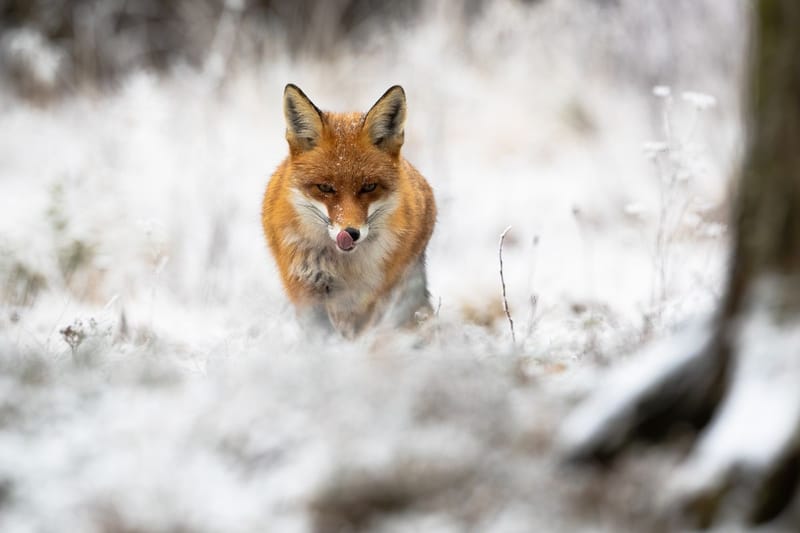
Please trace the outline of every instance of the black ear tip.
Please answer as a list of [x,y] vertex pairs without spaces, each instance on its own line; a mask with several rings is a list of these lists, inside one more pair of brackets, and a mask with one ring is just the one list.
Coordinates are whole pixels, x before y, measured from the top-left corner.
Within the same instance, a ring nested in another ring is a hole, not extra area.
[[394,85],[388,89],[386,94],[394,93],[395,92],[399,92],[404,98],[405,96],[405,92],[402,86],[395,84],[397,85]]
[[292,83],[287,83],[284,90],[284,94],[286,94],[290,92],[302,92],[299,88],[299,87]]

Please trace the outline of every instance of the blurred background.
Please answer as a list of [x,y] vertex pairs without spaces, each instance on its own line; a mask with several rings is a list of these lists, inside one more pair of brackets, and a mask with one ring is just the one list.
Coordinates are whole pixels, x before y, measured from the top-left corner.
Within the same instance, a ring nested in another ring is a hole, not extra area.
[[[113,88],[127,74],[142,68],[165,74],[178,65],[196,70],[211,69],[221,78],[256,65],[266,68],[275,59],[325,58],[329,60],[370,47],[370,55],[383,55],[402,46],[413,46],[413,39],[401,39],[402,32],[439,16],[450,24],[439,38],[449,40],[451,54],[487,53],[535,43],[554,49],[567,42],[581,49],[581,66],[597,71],[610,69],[619,82],[652,85],[671,79],[715,78],[715,72],[734,72],[737,61],[730,49],[740,44],[742,29],[731,26],[742,6],[714,7],[712,2],[654,2],[644,8],[623,0],[587,0],[581,3],[534,0],[490,2],[479,0],[399,3],[380,0],[289,1],[285,0],[176,1],[120,0],[101,2],[88,0],[6,1],[2,3],[3,70],[11,86],[28,99],[73,93],[85,87]],[[523,31],[516,19],[496,20],[504,13],[546,19]],[[495,15],[494,27],[480,38],[472,33],[487,29],[486,18]],[[555,9],[558,20],[534,14]],[[512,40],[522,32],[526,33],[521,43]],[[574,32],[576,24],[595,21]]]
[[[0,0],[0,375],[5,399],[0,402],[0,527],[5,531],[264,531],[382,531],[646,530],[655,498],[647,482],[670,468],[672,457],[641,455],[614,481],[556,474],[552,434],[569,407],[594,385],[596,373],[677,325],[709,314],[719,299],[727,254],[729,189],[741,151],[740,88],[748,14],[745,0],[500,0],[494,1],[272,0]],[[314,343],[297,328],[260,232],[259,205],[269,176],[286,155],[281,96],[286,82],[298,84],[322,110],[367,110],[390,85],[402,84],[408,97],[405,155],[432,183],[441,214],[428,254],[430,287],[437,315],[431,336],[421,349],[409,340]],[[499,235],[510,224],[503,251],[509,304],[517,327],[515,347],[503,312],[497,261]]]

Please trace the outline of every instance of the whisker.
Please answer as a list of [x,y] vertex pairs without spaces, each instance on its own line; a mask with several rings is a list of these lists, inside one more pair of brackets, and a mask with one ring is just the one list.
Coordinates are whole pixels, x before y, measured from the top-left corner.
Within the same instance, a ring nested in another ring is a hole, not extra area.
[[323,223],[326,225],[330,225],[330,219],[321,212],[317,207],[312,204],[305,203],[300,206],[308,210]]
[[372,214],[368,216],[367,221],[368,224],[371,224],[378,217],[385,213],[388,209],[386,206],[381,206],[376,209]]

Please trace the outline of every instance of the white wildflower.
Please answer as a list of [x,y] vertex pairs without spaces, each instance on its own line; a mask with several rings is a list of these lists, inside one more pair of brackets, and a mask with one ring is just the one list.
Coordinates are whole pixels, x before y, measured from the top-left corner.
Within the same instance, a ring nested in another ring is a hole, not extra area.
[[646,208],[642,203],[638,202],[630,202],[623,207],[624,214],[630,217],[638,219],[643,219],[646,212]]
[[653,87],[653,94],[658,97],[665,98],[669,97],[671,95],[671,91],[670,87],[662,85],[657,86]]
[[706,237],[711,238],[718,238],[722,236],[726,233],[727,227],[724,223],[709,223],[704,225],[701,230],[701,234]]
[[668,144],[664,142],[658,141],[647,141],[642,143],[642,149],[645,153],[647,157],[655,157],[661,153],[667,152],[669,148]]
[[699,227],[703,222],[702,218],[696,213],[688,212],[690,213],[685,213],[684,217],[684,221],[687,226],[692,227]]
[[703,110],[716,106],[716,98],[710,95],[698,92],[686,91],[681,95],[684,100],[698,109]]

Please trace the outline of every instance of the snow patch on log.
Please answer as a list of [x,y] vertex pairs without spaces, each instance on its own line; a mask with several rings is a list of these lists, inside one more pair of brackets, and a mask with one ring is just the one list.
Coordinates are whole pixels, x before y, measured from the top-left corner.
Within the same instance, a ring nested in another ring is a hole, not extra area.
[[587,451],[597,448],[613,448],[622,443],[631,430],[642,398],[660,390],[668,380],[705,355],[705,349],[710,339],[710,326],[704,321],[687,327],[668,338],[650,345],[626,364],[612,371],[601,385],[598,392],[582,405],[568,418],[561,431],[558,441],[569,456],[583,456]]

